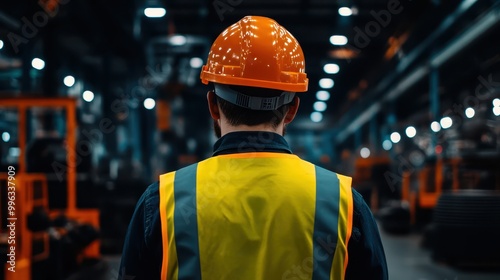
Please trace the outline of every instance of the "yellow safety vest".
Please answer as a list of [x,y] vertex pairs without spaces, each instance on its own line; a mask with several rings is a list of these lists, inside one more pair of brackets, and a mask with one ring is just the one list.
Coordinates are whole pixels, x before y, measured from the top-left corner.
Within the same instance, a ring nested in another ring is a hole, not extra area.
[[162,279],[246,280],[267,279],[276,280],[315,279],[344,279],[348,259],[347,246],[351,235],[353,210],[351,178],[325,170],[290,154],[259,152],[216,156],[187,167],[160,176],[160,210],[163,250]]

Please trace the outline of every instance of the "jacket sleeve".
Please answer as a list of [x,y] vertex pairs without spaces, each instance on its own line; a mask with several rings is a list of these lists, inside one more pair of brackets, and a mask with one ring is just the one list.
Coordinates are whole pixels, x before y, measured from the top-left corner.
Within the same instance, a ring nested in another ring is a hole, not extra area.
[[353,200],[354,206],[352,234],[348,244],[348,263],[345,280],[369,279],[374,280],[388,280],[388,275],[387,265],[383,246],[380,237],[377,225],[371,212],[368,206],[361,195],[357,191],[353,189]]
[[161,271],[162,247],[157,245],[161,243],[161,231],[159,213],[159,193],[158,182],[149,186],[138,201],[133,215],[128,228],[123,248],[118,280],[127,280],[132,279],[136,280],[151,279],[160,279]]

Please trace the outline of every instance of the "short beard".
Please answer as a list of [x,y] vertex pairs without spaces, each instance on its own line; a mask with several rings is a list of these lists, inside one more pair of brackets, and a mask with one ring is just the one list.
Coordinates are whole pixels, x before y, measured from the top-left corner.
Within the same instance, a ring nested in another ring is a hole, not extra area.
[[216,121],[218,120],[213,120],[213,127],[215,135],[217,138],[221,138],[221,128],[218,122]]

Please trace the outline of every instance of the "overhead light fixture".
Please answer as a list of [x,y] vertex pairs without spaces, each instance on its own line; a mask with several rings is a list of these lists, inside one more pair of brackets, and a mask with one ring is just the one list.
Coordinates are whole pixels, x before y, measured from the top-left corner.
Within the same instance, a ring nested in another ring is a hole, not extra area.
[[475,110],[471,107],[470,107],[466,109],[465,112],[466,117],[470,119],[471,118],[473,118],[475,114]]
[[410,126],[406,128],[405,132],[407,136],[407,137],[412,138],[416,136],[416,131],[415,127],[411,126]]
[[201,58],[197,57],[194,57],[190,59],[190,66],[193,68],[201,68],[203,65],[203,60]]
[[443,129],[447,129],[451,127],[453,124],[453,122],[451,118],[449,117],[444,117],[440,120],[440,124]]
[[0,41],[0,49],[3,49],[4,45],[4,43],[1,39]]
[[383,141],[382,145],[384,149],[385,150],[387,151],[391,149],[393,145],[391,141],[386,139],[386,140]]
[[42,59],[38,58],[34,58],[32,61],[32,67],[38,70],[40,70],[44,69],[45,65],[45,63]]
[[328,78],[323,78],[319,80],[319,86],[324,89],[329,89],[333,87],[334,85],[334,81],[332,79]]
[[7,132],[3,132],[2,135],[2,140],[5,142],[9,142],[9,141],[11,137],[9,133]]
[[330,74],[335,74],[339,72],[339,66],[336,64],[332,63],[328,63],[327,65],[326,63],[323,69],[325,73]]
[[329,92],[324,90],[321,90],[316,93],[316,98],[321,101],[328,101],[330,97],[330,93]]
[[493,107],[493,114],[496,116],[500,116],[500,107]]
[[63,81],[65,86],[70,87],[72,87],[75,83],[75,78],[73,76],[69,75],[65,77]]
[[322,112],[326,110],[327,106],[327,104],[325,102],[321,101],[316,101],[313,105],[314,110],[319,111],[317,112]]
[[83,99],[87,102],[92,102],[94,99],[94,93],[92,91],[88,90],[84,91],[82,95]]
[[311,112],[310,119],[314,122],[320,122],[323,118],[323,114],[319,112],[313,112],[312,114]]
[[342,35],[334,35],[330,37],[330,42],[332,45],[343,46],[341,45],[346,45],[348,41],[347,37]]
[[439,122],[435,121],[434,120],[431,124],[431,126],[430,126],[432,131],[435,132],[439,132],[441,130],[441,126]]
[[144,15],[149,18],[160,18],[165,16],[166,14],[166,9],[159,7],[150,7],[145,9],[144,10]]
[[369,157],[371,152],[370,152],[369,148],[365,147],[364,147],[360,150],[360,154],[362,158],[367,158]]
[[496,107],[500,107],[500,100],[499,98],[495,98],[492,102],[493,106]]
[[150,98],[146,98],[143,103],[143,104],[146,109],[151,110],[155,107],[156,103],[154,99]]
[[339,15],[344,16],[351,16],[353,13],[351,9],[352,8],[346,7],[340,7],[338,10]]
[[182,46],[186,44],[187,40],[186,36],[180,35],[173,35],[168,39],[169,43],[173,46]]
[[391,141],[396,144],[396,143],[400,142],[401,138],[401,135],[397,132],[393,132],[390,136]]

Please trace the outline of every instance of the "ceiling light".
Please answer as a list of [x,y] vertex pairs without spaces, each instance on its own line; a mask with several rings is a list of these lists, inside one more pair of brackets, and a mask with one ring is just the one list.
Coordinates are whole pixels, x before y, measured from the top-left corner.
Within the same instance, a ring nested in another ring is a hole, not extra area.
[[337,64],[331,63],[329,63],[325,65],[324,68],[323,67],[325,73],[330,74],[335,74],[339,72],[339,66]]
[[44,69],[45,65],[45,63],[42,59],[38,58],[34,58],[32,61],[32,67],[38,70],[40,70]]
[[338,11],[339,15],[344,16],[351,16],[353,13],[351,9],[352,8],[346,7],[342,7],[338,9]]
[[328,78],[321,78],[319,82],[319,86],[324,89],[329,89],[333,87],[334,85],[334,81],[332,79]]
[[500,116],[500,107],[494,107],[493,110],[494,115],[496,116]]
[[441,129],[441,125],[438,123],[440,122],[434,121],[430,124],[432,125],[430,126],[432,131],[435,132],[439,132]]
[[2,140],[5,142],[9,142],[10,138],[11,138],[9,133],[7,132],[3,132],[2,135]]
[[370,155],[370,151],[367,147],[363,147],[360,151],[360,154],[362,158],[368,158]]
[[315,110],[319,112],[322,112],[326,110],[327,106],[328,105],[324,102],[322,101],[318,101],[313,104],[314,111]]
[[389,140],[384,140],[382,145],[384,149],[385,150],[387,151],[391,149],[392,147],[392,142]]
[[406,128],[405,132],[407,136],[407,137],[412,138],[416,135],[416,131],[415,127],[411,126],[410,126]]
[[155,107],[156,103],[154,99],[150,98],[146,98],[143,103],[144,107],[149,110],[153,109]]
[[444,117],[440,120],[440,124],[443,129],[447,129],[451,127],[453,124],[453,122],[451,118],[449,117]]
[[87,90],[83,92],[83,96],[82,96],[85,101],[88,102],[92,102],[94,98],[94,93],[91,91]]
[[73,86],[75,83],[75,78],[73,76],[69,75],[65,77],[63,81],[65,86],[69,87]]
[[492,102],[493,106],[496,107],[500,107],[500,100],[499,98],[495,98]]
[[160,18],[166,15],[166,9],[160,7],[150,8],[152,7],[144,9],[144,15],[149,18]]
[[334,35],[330,37],[330,43],[333,45],[337,45],[339,46],[346,45],[348,41],[347,37],[342,35]]
[[169,38],[169,40],[170,44],[174,46],[181,46],[187,43],[187,39],[185,36],[181,35],[174,35]]
[[470,107],[466,109],[465,112],[466,117],[470,119],[470,118],[474,117],[475,113],[475,110],[472,108]]
[[401,139],[401,135],[397,132],[393,132],[390,136],[391,141],[394,143],[398,143]]
[[330,93],[327,91],[321,90],[316,93],[316,98],[321,101],[325,101],[329,100],[330,96]]
[[313,112],[312,114],[311,112],[310,119],[314,122],[320,122],[323,118],[323,117],[322,113],[318,112]]
[[2,49],[4,45],[4,43],[1,39],[0,41],[0,49]]
[[190,59],[190,66],[193,68],[201,68],[203,65],[203,61],[202,59],[197,57],[194,57]]

